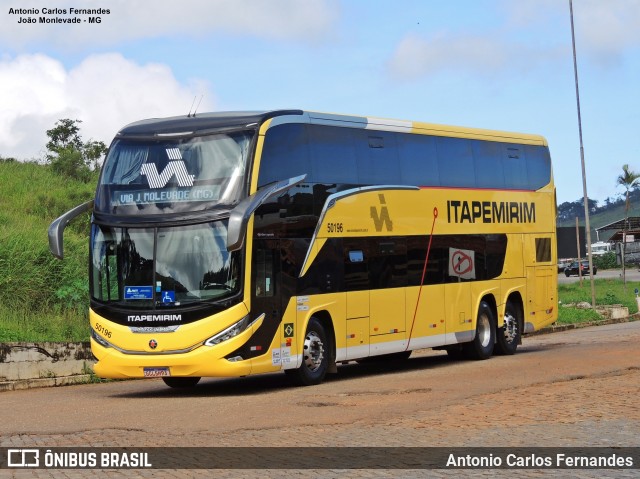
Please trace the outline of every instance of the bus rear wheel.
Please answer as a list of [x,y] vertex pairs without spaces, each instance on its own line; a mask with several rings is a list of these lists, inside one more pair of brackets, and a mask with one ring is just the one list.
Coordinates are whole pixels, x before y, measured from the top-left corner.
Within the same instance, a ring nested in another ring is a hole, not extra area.
[[492,309],[487,302],[482,301],[479,307],[476,325],[476,333],[473,341],[464,345],[464,353],[468,358],[473,359],[484,360],[490,358],[493,353],[495,343],[496,329],[495,325],[496,323]]
[[317,318],[312,317],[309,322],[304,340],[302,364],[299,368],[290,370],[285,370],[285,372],[296,385],[306,386],[320,384],[324,379],[329,367],[329,347],[328,337],[325,328]]
[[504,355],[513,355],[521,341],[522,323],[522,312],[518,305],[512,301],[508,301],[505,308],[504,326],[497,331],[496,345],[496,353]]
[[191,388],[197,385],[201,378],[199,377],[163,377],[162,379],[166,385],[172,388]]

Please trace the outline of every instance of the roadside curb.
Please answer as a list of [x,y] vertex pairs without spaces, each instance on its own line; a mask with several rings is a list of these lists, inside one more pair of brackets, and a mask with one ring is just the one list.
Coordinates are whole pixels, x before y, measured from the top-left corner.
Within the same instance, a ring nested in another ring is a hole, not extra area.
[[10,342],[0,343],[0,392],[24,389],[58,386],[88,382],[92,381],[92,367],[95,361],[88,341],[82,342]]
[[91,382],[93,376],[89,374],[78,374],[80,375],[65,376],[49,378],[30,379],[0,382],[0,392],[38,388],[62,386],[87,383]]
[[[15,391],[35,388],[54,387],[78,384],[84,384],[92,382],[94,378],[92,374],[83,373],[52,377],[10,380],[0,380],[0,393],[8,391]],[[550,326],[531,333],[526,333],[523,335],[528,337],[585,328],[589,327],[631,322],[640,320],[640,312],[623,318],[607,319],[589,322]],[[32,348],[37,345],[30,343]]]
[[613,324],[632,322],[640,320],[640,312],[623,318],[606,319],[594,321],[578,323],[574,323],[563,325],[553,325],[531,333],[525,333],[525,336],[533,336],[578,329],[595,326],[601,326]]

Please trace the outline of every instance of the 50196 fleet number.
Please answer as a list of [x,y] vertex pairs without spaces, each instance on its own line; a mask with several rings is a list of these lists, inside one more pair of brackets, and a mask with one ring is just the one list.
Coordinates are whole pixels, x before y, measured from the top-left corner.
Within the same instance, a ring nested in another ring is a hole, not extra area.
[[343,223],[327,223],[327,232],[330,233],[342,233],[343,231]]
[[99,323],[95,323],[95,330],[102,335],[110,339],[112,335],[111,331],[106,328]]

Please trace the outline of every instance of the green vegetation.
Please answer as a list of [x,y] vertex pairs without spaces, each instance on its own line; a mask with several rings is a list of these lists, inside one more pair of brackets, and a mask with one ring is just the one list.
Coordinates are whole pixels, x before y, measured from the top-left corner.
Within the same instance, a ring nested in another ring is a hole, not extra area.
[[55,174],[51,166],[0,159],[0,184],[2,188],[0,195],[0,289],[3,293],[0,305],[0,341],[70,341],[87,340],[89,336],[88,321],[88,295],[87,258],[88,236],[90,215],[72,222],[65,232],[65,261],[56,260],[49,252],[47,230],[51,221],[74,206],[93,198],[97,176],[94,171],[92,181],[77,180]]
[[[578,309],[573,306],[567,308],[567,305],[574,305],[580,302],[586,302],[590,304],[591,298],[590,282],[588,278],[585,278],[581,287],[579,281],[569,284],[560,284],[558,287],[558,293],[560,301],[558,323],[563,324],[598,320],[603,319],[596,312],[591,309]],[[635,288],[640,288],[640,283],[631,283],[627,282],[626,292],[622,280],[618,279],[595,279],[596,299],[597,306],[618,304],[628,307],[630,315],[638,312],[634,291]]]
[[599,269],[597,270],[613,269],[617,269],[618,267],[616,259],[616,254],[613,252],[609,252],[598,256],[594,256],[593,261],[593,265]]
[[100,141],[93,141],[83,142],[79,132],[81,120],[62,119],[57,121],[55,127],[46,132],[50,140],[46,146],[49,153],[46,156],[48,162],[56,174],[85,182],[92,182],[99,165],[99,160],[107,151],[106,145]]

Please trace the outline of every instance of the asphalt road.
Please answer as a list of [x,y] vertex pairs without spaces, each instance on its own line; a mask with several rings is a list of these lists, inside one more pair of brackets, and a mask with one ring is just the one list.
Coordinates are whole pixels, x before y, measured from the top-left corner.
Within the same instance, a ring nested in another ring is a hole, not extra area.
[[[282,373],[244,378],[203,380],[195,389],[183,391],[170,390],[159,380],[141,380],[6,392],[1,394],[0,447],[114,446],[129,447],[168,446],[302,446],[312,448],[343,446],[440,446],[444,447],[503,446],[640,446],[640,321],[527,337],[515,356],[494,357],[486,361],[452,361],[445,353],[428,350],[416,352],[409,361],[385,366],[347,364],[320,386],[302,388],[291,387]],[[327,469],[314,472],[299,470],[288,471],[216,470],[213,477],[513,477],[514,471],[406,471],[365,470],[337,471]],[[100,477],[212,477],[212,471],[115,471],[103,471]],[[637,470],[590,470],[572,471],[571,477],[637,477]],[[11,472],[11,477],[60,477],[59,471],[37,470]],[[538,477],[555,472],[517,471],[517,477]],[[74,471],[63,477],[92,477],[89,471]]]
[[[622,278],[622,270],[598,270],[594,278],[597,279],[605,279]],[[625,274],[627,282],[636,283],[640,283],[640,271],[637,267],[632,268],[627,268]],[[579,281],[579,276],[573,276],[567,277],[562,273],[558,273],[558,280],[559,284],[565,284]],[[589,281],[589,275],[583,276],[583,281]],[[640,284],[634,287],[640,287]]]

